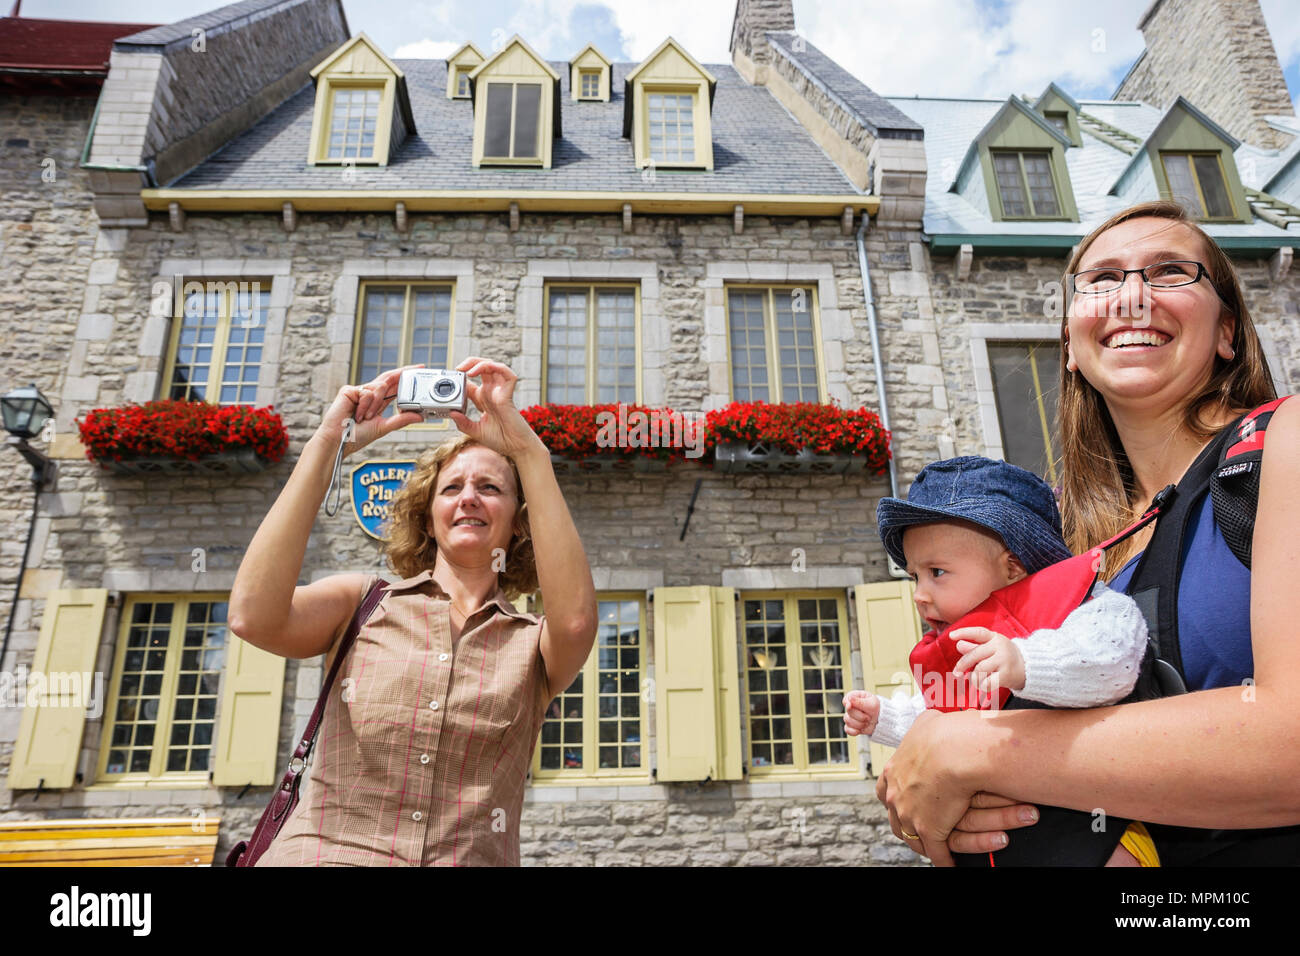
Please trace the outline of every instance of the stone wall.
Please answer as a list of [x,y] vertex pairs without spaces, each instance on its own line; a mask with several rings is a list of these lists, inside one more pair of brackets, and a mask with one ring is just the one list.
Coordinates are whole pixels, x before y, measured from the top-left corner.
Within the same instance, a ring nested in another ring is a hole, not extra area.
[[1181,95],[1234,136],[1261,148],[1283,148],[1294,138],[1268,127],[1263,117],[1270,114],[1295,115],[1273,41],[1257,0],[1165,0],[1154,5],[1141,27],[1147,51],[1114,95],[1114,99],[1145,101],[1163,109]]
[[[87,176],[78,165],[95,102],[93,96],[4,96],[0,96],[0,194],[5,198],[0,211],[0,309],[4,329],[0,339],[0,392],[34,383],[56,407],[64,390],[68,357],[85,305],[85,281],[98,236]],[[0,633],[6,625],[32,513],[32,469],[16,451],[7,448],[0,457],[0,521],[9,531],[0,547]],[[32,586],[19,597],[14,625],[14,640],[31,630],[32,596],[57,586],[59,571],[52,566],[27,576]],[[37,518],[33,537],[38,544],[49,533],[51,517],[48,513]],[[0,728],[7,727],[14,710],[0,712]],[[37,439],[31,444],[46,452],[50,443]],[[0,665],[0,670],[11,669],[12,653]],[[62,487],[78,487],[76,478]]]

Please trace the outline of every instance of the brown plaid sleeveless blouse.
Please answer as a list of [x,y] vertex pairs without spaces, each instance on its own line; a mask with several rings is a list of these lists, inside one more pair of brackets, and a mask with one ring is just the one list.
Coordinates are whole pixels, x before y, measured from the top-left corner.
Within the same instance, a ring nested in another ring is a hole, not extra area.
[[457,642],[451,641],[450,600],[427,571],[387,586],[381,602],[362,627],[341,668],[325,708],[300,802],[257,866],[300,865],[402,866],[519,864],[519,826],[526,778],[549,697],[540,647],[541,618],[518,611],[501,591],[469,617]]

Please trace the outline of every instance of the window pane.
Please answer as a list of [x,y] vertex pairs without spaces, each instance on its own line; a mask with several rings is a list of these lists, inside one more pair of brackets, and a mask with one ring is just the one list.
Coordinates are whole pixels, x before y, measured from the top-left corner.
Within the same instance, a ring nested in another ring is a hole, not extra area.
[[547,375],[546,401],[564,404],[586,404],[586,388],[587,290],[551,289],[549,293],[548,332],[546,347]]
[[789,290],[779,289],[773,292],[777,338],[781,368],[782,402],[816,402],[820,399],[817,381],[816,354],[813,345],[813,329],[810,289]]
[[693,162],[695,158],[693,120],[694,98],[692,94],[674,94],[652,93],[648,95],[647,124],[650,157],[657,162]]
[[1007,216],[1027,216],[1029,212],[1021,180],[1019,153],[995,152],[992,155],[995,177],[1003,207],[1003,213]]
[[1195,216],[1203,216],[1205,211],[1200,202],[1191,170],[1189,155],[1183,154],[1162,154],[1173,200],[1181,205]]
[[597,294],[596,338],[597,354],[597,402],[634,402],[636,361],[635,340],[635,298],[632,290],[602,291]]
[[1049,154],[1041,153],[1025,153],[1023,157],[1025,173],[1029,186],[1034,216],[1060,215],[1051,173]]
[[372,134],[367,137],[364,131],[376,129],[380,99],[380,90],[376,88],[336,88],[334,92],[331,118],[329,158],[373,158],[374,147]]
[[503,158],[509,156],[513,86],[505,83],[489,83],[487,90],[484,151],[485,157]]
[[733,401],[770,401],[764,321],[764,295],[762,291],[728,290],[730,348],[733,385]]
[[1193,158],[1195,170],[1207,208],[1207,215],[1211,217],[1229,217],[1233,215],[1232,208],[1218,159],[1216,155],[1198,155]]
[[[362,347],[355,378],[357,384],[370,381],[386,370],[402,365],[403,344],[402,340],[403,322],[407,291],[406,287],[372,286],[365,290],[362,306]],[[390,416],[394,410],[391,404],[385,414]]]
[[442,369],[447,367],[448,356],[447,352],[451,309],[451,286],[434,288],[420,288],[414,290],[412,341],[410,363],[423,363],[429,369]]
[[215,342],[217,329],[220,323],[221,294],[212,292],[192,292],[186,296],[168,396],[173,399],[190,400],[207,400],[206,384],[213,358],[211,347],[202,349],[201,345]]
[[513,156],[517,158],[533,158],[539,156],[538,135],[540,120],[541,84],[519,84],[516,88],[516,104],[514,148]]
[[1058,347],[1055,343],[1005,342],[988,342],[987,347],[991,367],[1005,460],[1035,473],[1053,485],[1057,483],[1055,464],[1059,450],[1055,429],[1058,388]]
[[750,741],[750,761],[752,766],[792,765],[794,761],[794,747],[790,717],[791,708],[784,614],[784,603],[780,601],[746,600],[742,602],[745,625],[746,677],[748,689]]

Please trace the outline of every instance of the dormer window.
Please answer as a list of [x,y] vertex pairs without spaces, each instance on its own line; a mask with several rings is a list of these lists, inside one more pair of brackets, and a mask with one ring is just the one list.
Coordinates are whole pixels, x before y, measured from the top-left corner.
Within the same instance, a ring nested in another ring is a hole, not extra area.
[[471,75],[475,118],[474,133],[474,165],[528,165],[550,168],[553,139],[559,135],[559,109],[557,93],[560,76],[517,35],[501,50],[475,68]]
[[1076,100],[1054,83],[1049,84],[1031,108],[1039,113],[1049,124],[1065,136],[1072,146],[1079,147],[1083,145],[1078,122],[1080,107]]
[[594,45],[589,44],[570,60],[570,84],[573,100],[603,101],[607,102],[610,97],[610,77],[611,63]]
[[466,43],[447,59],[447,99],[471,99],[471,90],[470,75],[485,59],[481,52],[473,43]]
[[1068,135],[1068,124],[1069,114],[1066,112],[1049,111],[1044,113],[1045,119],[1063,133]]
[[1004,218],[1060,218],[1060,206],[1053,181],[1050,152],[993,150],[991,156]]
[[627,75],[624,116],[624,135],[632,139],[637,167],[657,166],[713,169],[711,106],[716,79],[670,37],[653,53]]
[[329,141],[327,149],[327,159],[334,160],[354,159],[370,161],[374,158],[375,137],[382,94],[382,86],[368,86],[333,88],[329,127]]
[[538,135],[543,87],[537,83],[520,83],[490,82],[486,85],[486,127],[483,152],[483,159],[520,159],[539,160]]
[[316,87],[316,97],[308,160],[313,165],[346,164],[387,165],[405,138],[415,131],[404,74],[363,33],[345,43],[311,72]]
[[1219,155],[1215,152],[1194,153],[1188,152],[1161,152],[1160,157],[1173,199],[1194,215],[1203,219],[1231,219],[1235,217]]
[[695,163],[695,133],[693,119],[695,112],[695,95],[691,92],[655,92],[652,87],[647,93],[646,129],[649,147],[649,157],[657,163],[668,165]]

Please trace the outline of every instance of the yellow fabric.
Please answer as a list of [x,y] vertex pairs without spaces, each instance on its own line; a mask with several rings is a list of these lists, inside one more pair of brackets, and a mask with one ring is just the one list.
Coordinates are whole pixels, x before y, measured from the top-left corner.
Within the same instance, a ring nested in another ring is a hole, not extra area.
[[1143,867],[1159,867],[1160,863],[1153,839],[1141,822],[1133,822],[1127,828],[1121,839],[1121,845],[1131,853]]

